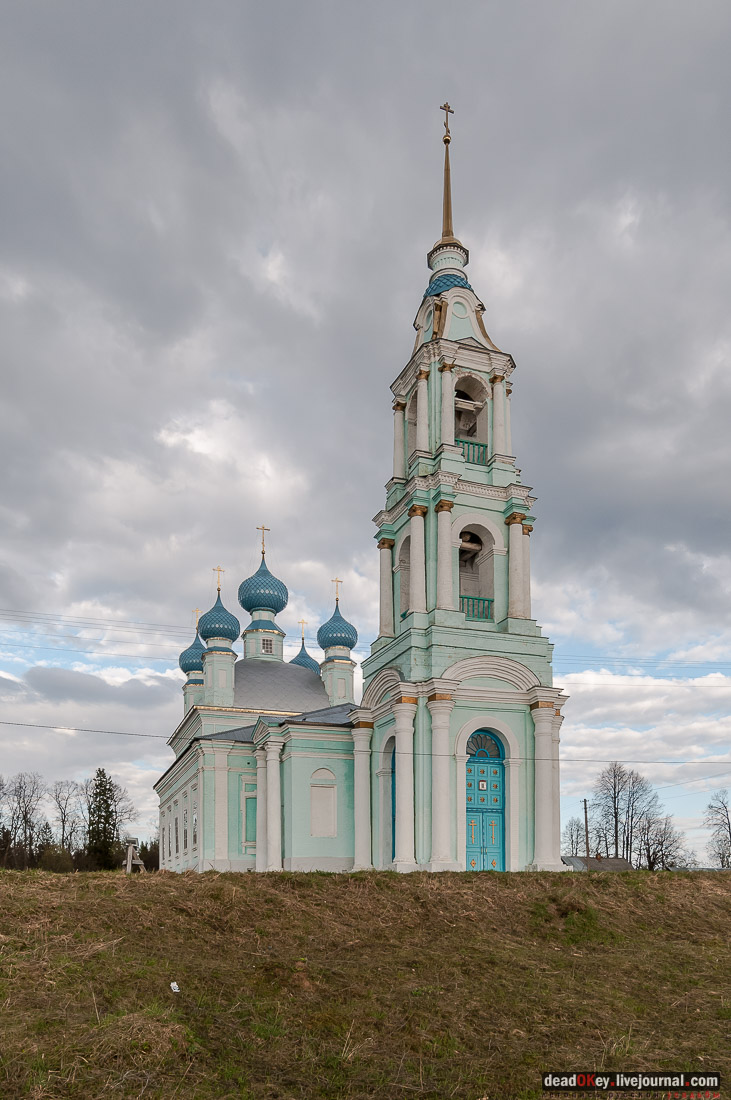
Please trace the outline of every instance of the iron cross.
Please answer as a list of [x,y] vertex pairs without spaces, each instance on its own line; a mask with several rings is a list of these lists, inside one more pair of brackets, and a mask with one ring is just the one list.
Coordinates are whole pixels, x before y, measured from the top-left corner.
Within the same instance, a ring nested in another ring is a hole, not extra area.
[[449,121],[449,115],[454,113],[454,110],[450,106],[447,101],[444,102],[446,103],[439,108],[445,112],[445,119],[444,124],[447,137],[450,136]]
[[262,556],[266,555],[265,554],[265,532],[271,531],[271,529],[263,525],[262,526],[255,528],[262,532]]
[[344,582],[336,576],[337,577],[332,579],[332,583],[334,583],[336,587],[336,603],[339,602],[339,585]]
[[226,570],[221,567],[213,567],[212,570],[217,573],[217,588],[219,593],[221,589],[221,581],[220,577],[222,572],[223,574]]

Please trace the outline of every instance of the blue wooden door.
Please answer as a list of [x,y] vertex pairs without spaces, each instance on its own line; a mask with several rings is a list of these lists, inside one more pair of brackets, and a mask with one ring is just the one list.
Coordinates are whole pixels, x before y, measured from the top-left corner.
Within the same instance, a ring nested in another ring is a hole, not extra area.
[[505,867],[504,846],[504,766],[500,757],[497,743],[487,735],[480,734],[482,745],[475,754],[469,757],[466,766],[466,850],[468,870],[490,870],[503,871]]

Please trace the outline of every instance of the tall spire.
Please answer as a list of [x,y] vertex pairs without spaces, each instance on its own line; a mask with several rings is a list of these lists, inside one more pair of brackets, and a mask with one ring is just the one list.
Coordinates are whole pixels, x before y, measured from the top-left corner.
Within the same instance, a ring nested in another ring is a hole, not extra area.
[[442,240],[454,240],[452,212],[451,181],[451,175],[449,151],[449,146],[451,142],[451,135],[449,127],[449,115],[455,113],[446,100],[444,105],[439,108],[445,112],[444,126],[446,130],[443,139],[445,150],[443,198]]
[[469,260],[469,252],[454,235],[452,204],[450,155],[451,133],[449,125],[449,116],[455,112],[446,101],[439,109],[445,112],[443,143],[444,147],[443,204],[442,219],[442,232],[440,238],[427,255],[427,262],[433,272],[450,270],[461,271]]

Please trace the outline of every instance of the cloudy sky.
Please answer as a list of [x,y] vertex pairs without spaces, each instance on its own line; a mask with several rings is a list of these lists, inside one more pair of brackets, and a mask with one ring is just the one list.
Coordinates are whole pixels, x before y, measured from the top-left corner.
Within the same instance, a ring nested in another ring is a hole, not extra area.
[[[728,533],[731,446],[730,7],[719,2],[615,1],[328,3],[149,0],[106,5],[5,0],[0,6],[0,328],[3,471],[0,577],[0,771],[82,778],[101,764],[127,785],[140,810],[140,832],[156,807],[151,783],[172,758],[164,742],[182,713],[177,653],[192,639],[193,607],[207,608],[215,595],[213,565],[225,566],[224,600],[233,611],[237,584],[258,565],[257,524],[271,526],[268,561],[292,592],[282,623],[293,639],[304,616],[311,637],[332,605],[332,576],[344,577],[343,609],[359,629],[363,656],[377,626],[377,565],[371,518],[381,506],[392,453],[389,384],[411,355],[412,320],[426,284],[425,253],[440,231],[441,101],[453,103],[455,230],[471,251],[470,280],[486,303],[488,332],[515,357],[513,439],[523,476],[538,495],[533,552],[535,614],[556,645],[556,679],[572,695],[563,729],[565,816],[575,813],[603,760],[637,760],[702,855],[701,817],[709,791],[731,781],[728,714],[731,703],[731,566]],[[57,730],[62,725],[148,737]]]

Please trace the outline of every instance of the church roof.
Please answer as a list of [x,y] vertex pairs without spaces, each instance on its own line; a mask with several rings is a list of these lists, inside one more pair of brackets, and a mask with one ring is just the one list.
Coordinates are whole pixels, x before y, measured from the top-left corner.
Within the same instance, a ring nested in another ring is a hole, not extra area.
[[323,650],[332,646],[343,646],[351,649],[357,644],[358,636],[357,631],[354,626],[344,619],[339,610],[339,605],[336,600],[336,606],[333,614],[329,620],[320,627],[317,633],[318,644]]
[[426,290],[423,297],[431,296],[435,296],[455,287],[460,287],[472,290],[471,286],[465,277],[460,275],[449,273],[445,273],[433,279]]
[[195,671],[202,672],[203,670],[202,656],[205,651],[205,647],[201,641],[197,631],[193,643],[180,654],[179,661],[179,666],[185,674]]
[[270,572],[262,555],[262,561],[257,571],[250,577],[244,580],[239,587],[238,594],[239,602],[244,609],[250,612],[258,610],[268,610],[276,614],[282,611],[286,607],[288,600],[288,591],[285,585]]
[[214,638],[225,638],[233,642],[239,637],[240,624],[237,618],[225,609],[222,603],[219,589],[216,602],[211,610],[202,615],[199,622],[199,633],[204,642]]
[[327,707],[328,697],[322,678],[313,670],[290,663],[249,659],[239,659],[234,666],[234,706],[252,710],[293,712],[297,714],[318,708]]

